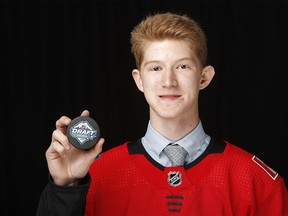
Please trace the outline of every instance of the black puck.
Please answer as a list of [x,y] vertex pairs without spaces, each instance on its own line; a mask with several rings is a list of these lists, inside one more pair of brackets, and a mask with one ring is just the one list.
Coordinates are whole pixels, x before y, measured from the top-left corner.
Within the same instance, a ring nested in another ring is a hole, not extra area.
[[82,149],[87,150],[91,148],[96,144],[100,137],[100,130],[98,125],[95,120],[90,117],[84,116],[81,116],[74,118],[68,126],[67,129],[67,136],[70,143],[75,147],[79,149]]

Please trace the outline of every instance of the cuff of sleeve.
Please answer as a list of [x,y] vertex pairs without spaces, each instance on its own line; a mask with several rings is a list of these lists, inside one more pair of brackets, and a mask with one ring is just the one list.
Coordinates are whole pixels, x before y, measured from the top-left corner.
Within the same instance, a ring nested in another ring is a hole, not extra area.
[[62,186],[54,184],[54,182],[52,176],[51,177],[50,173],[48,177],[49,183],[54,189],[65,189],[69,188],[73,189],[78,188],[82,188],[82,189],[87,187],[88,189],[91,183],[91,177],[89,173],[87,173],[85,177],[81,179],[78,180],[77,185],[69,186]]

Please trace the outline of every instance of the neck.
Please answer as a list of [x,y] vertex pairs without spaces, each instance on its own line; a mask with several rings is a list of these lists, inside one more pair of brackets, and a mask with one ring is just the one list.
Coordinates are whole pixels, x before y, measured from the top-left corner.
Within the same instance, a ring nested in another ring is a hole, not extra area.
[[170,140],[176,141],[179,140],[185,136],[189,133],[194,129],[196,128],[199,122],[199,117],[198,115],[194,117],[189,119],[163,119],[151,118],[150,116],[150,122],[153,128],[161,134],[166,138]]

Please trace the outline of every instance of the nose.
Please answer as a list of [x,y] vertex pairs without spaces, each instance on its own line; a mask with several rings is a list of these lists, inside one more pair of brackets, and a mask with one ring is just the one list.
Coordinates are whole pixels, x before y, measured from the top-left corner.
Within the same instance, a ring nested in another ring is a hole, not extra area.
[[164,87],[168,88],[177,86],[178,84],[175,73],[173,70],[170,69],[168,70],[163,71],[161,79],[161,83],[162,87]]

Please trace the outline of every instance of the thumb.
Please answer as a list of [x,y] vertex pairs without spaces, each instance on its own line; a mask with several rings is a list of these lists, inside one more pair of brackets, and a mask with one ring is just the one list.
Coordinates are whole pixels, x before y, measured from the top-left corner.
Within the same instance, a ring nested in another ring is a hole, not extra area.
[[90,149],[88,151],[88,156],[90,160],[91,158],[91,161],[95,161],[94,160],[102,151],[103,145],[105,141],[104,138],[100,138],[96,145]]

